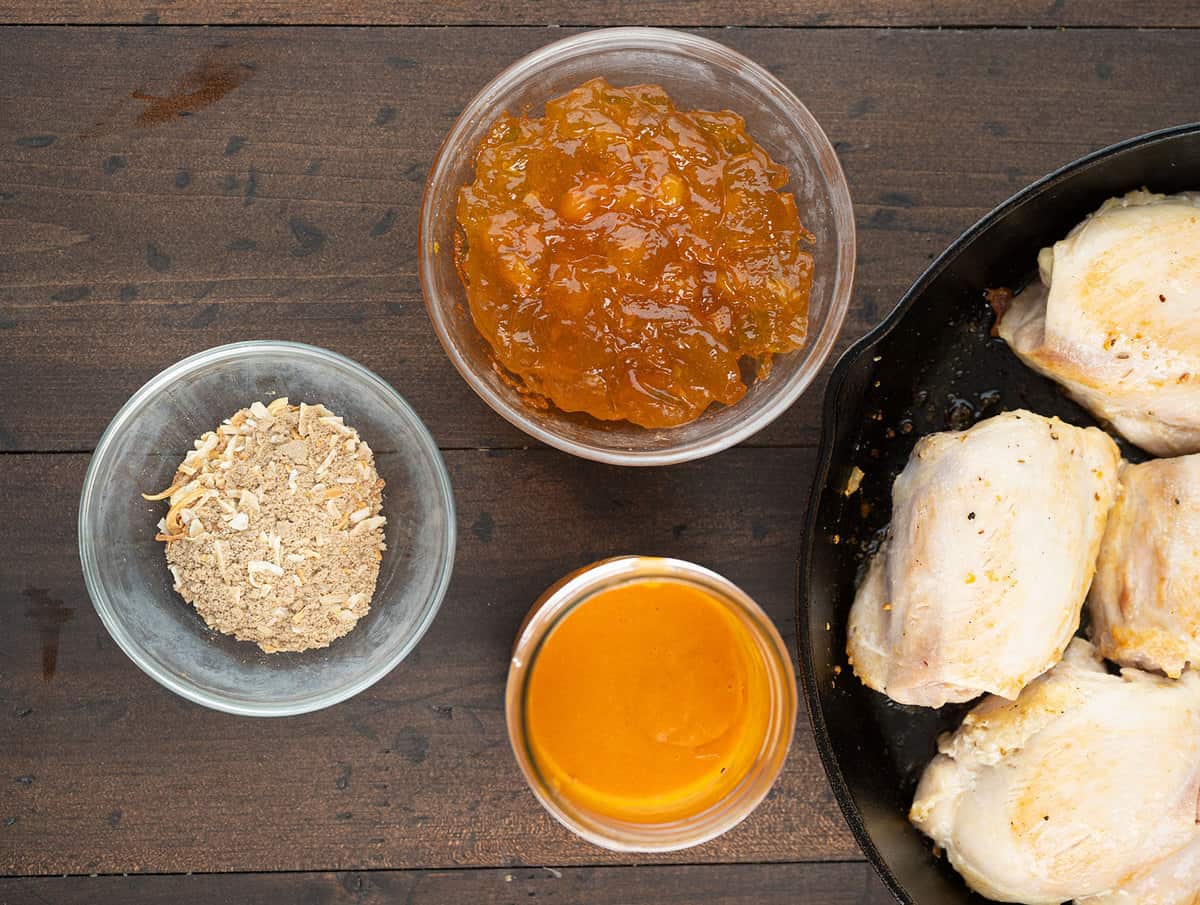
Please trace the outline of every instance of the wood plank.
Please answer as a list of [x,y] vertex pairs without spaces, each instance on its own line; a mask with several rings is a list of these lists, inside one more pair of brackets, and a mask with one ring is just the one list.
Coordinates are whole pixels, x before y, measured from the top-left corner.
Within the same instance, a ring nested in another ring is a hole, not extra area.
[[[814,456],[809,449],[733,450],[703,462],[663,469],[622,469],[580,461],[549,450],[449,452],[447,460],[457,495],[459,539],[456,573],[439,617],[416,651],[389,676],[357,698],[320,713],[274,721],[237,718],[193,706],[151,682],[114,645],[90,605],[76,562],[75,511],[86,455],[13,454],[0,456],[0,494],[6,514],[0,524],[0,818],[0,874],[108,873],[596,864],[629,862],[578,841],[543,813],[523,781],[507,745],[502,691],[513,637],[529,603],[563,573],[600,557],[630,552],[681,556],[716,568],[761,602],[792,647],[796,547]],[[859,855],[828,789],[807,725],[800,725],[784,775],[769,798],[749,820],[720,840],[690,851],[638,861],[712,862],[853,859]],[[53,651],[53,674],[44,679],[47,651]]]
[[351,4],[328,0],[260,0],[252,5],[236,0],[169,0],[157,3],[138,0],[14,0],[0,14],[0,22],[147,24],[526,25],[605,26],[630,24],[672,26],[879,26],[886,27],[987,26],[1049,27],[1086,26],[1192,27],[1200,25],[1200,10],[1189,0],[1158,0],[1154,3],[1132,3],[1126,0],[967,0],[951,3],[920,0],[756,0],[729,6],[700,0],[522,0],[487,4],[465,2],[421,3],[416,0],[364,0]]
[[511,905],[533,901],[617,903],[630,905],[766,905],[812,901],[824,905],[888,905],[895,901],[865,862],[840,863],[558,868],[547,867],[480,870],[158,876],[45,878],[0,880],[0,901],[13,905],[53,902],[59,905],[83,905],[99,901],[136,905],[150,905],[179,899],[197,904],[237,902],[241,905],[271,905],[282,902],[352,903],[356,905],[440,905],[463,902],[485,905]]
[[[529,442],[477,400],[448,364],[427,323],[414,268],[415,229],[424,174],[458,111],[495,71],[559,33],[533,29],[39,29],[0,31],[0,322],[0,386],[12,402],[0,409],[0,450],[87,450],[128,394],[171,361],[217,343],[255,337],[293,338],[334,348],[371,366],[401,390],[446,447],[513,446]],[[838,146],[856,202],[860,249],[858,289],[841,347],[877,322],[929,260],[979,215],[1027,182],[1089,150],[1137,133],[1196,118],[1194,87],[1200,80],[1197,31],[964,31],[727,29],[712,34],[770,67],[810,105]],[[136,124],[148,107],[131,93],[161,94],[203,66],[229,67],[247,79],[196,115],[153,125]],[[815,390],[752,443],[776,446],[813,443],[820,396]],[[293,230],[295,220],[317,227],[326,240],[306,251]]]

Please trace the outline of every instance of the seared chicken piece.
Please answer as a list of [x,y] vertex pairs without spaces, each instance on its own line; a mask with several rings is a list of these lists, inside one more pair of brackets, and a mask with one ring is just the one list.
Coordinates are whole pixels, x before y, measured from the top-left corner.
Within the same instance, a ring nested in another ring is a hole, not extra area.
[[1110,513],[1088,604],[1092,618],[1091,635],[1103,655],[1122,664],[1161,670],[1176,678],[1189,663],[1200,669],[1200,454],[1122,466],[1116,505]]
[[1079,900],[1078,905],[1200,905],[1200,835],[1196,840],[1183,849],[1164,858],[1159,862],[1141,871],[1113,892]]
[[1139,191],[1108,201],[1062,240],[1039,254],[1041,282],[1018,296],[998,321],[998,332],[1028,366],[1062,384],[1071,396],[1138,446],[1160,456],[1200,452],[1200,193],[1167,196]]
[[1150,883],[1174,870],[1190,871],[1184,852],[1200,838],[1197,807],[1200,794],[1200,674],[1189,672],[1177,681],[1127,668],[1120,676],[1109,674],[1090,643],[1075,638],[1060,664],[1026,688],[1014,703],[991,695],[973,709],[958,730],[939,739],[939,751],[920,781],[909,819],[944,849],[950,861],[973,889],[997,901],[1047,905],[1110,893],[1129,883]]
[[970,700],[987,691],[1013,699],[1026,684],[1056,663],[1076,630],[1117,481],[1119,454],[1115,443],[1098,428],[1083,429],[1023,410],[992,417],[966,431],[938,433],[920,439],[893,487],[892,521],[888,539],[870,564],[849,616],[847,655],[856,673],[867,686],[901,703],[934,707]]

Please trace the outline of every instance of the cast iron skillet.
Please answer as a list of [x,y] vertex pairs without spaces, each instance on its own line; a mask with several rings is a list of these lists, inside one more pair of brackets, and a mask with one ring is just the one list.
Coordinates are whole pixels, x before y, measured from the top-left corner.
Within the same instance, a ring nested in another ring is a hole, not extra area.
[[[1037,251],[1059,239],[1106,199],[1143,186],[1166,194],[1200,187],[1200,122],[1144,135],[1086,156],[1021,191],[970,228],[917,281],[883,323],[844,354],[833,371],[824,401],[822,439],[801,554],[797,619],[802,676],[812,725],[832,789],[861,847],[896,898],[909,905],[950,905],[987,902],[971,892],[943,858],[934,857],[931,843],[909,824],[906,816],[921,771],[934,754],[937,734],[956,726],[968,705],[932,710],[897,705],[862,685],[845,663],[846,620],[863,560],[875,549],[890,516],[890,488],[918,437],[931,432],[963,427],[1003,410],[1023,407],[1079,425],[1097,423],[1048,380],[1025,368],[998,338],[990,336],[993,316],[983,291],[1000,286],[1018,290],[1035,275]],[[858,492],[844,493],[855,465],[863,474]],[[1126,458],[1143,459],[1143,453],[1123,443]]]

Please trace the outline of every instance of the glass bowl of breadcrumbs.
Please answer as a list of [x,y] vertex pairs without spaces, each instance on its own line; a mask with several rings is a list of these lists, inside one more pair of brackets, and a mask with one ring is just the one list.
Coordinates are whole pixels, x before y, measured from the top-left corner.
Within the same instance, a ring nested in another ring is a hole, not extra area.
[[[349,698],[383,678],[415,647],[437,613],[451,575],[455,543],[454,505],[449,477],[435,443],[416,413],[390,385],[366,368],[336,353],[295,342],[254,341],[221,346],[186,358],[155,376],[122,407],[100,439],[85,478],[79,510],[79,547],[86,585],[100,618],[121,649],[153,679],[186,699],[221,711],[252,716],[281,716],[313,711]],[[309,511],[272,510],[272,499],[290,494],[318,498],[330,514],[326,523]],[[279,624],[255,622],[264,601],[275,607]],[[275,529],[257,530],[254,522],[270,511]],[[308,443],[309,467],[288,468],[289,458],[302,461]],[[275,484],[272,457],[285,463]]]

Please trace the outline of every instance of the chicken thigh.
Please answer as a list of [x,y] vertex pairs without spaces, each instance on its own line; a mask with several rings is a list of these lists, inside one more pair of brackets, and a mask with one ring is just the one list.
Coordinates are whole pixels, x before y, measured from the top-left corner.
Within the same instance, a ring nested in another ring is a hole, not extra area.
[[892,520],[888,537],[868,568],[849,615],[847,654],[854,671],[867,686],[901,703],[934,707],[970,700],[987,691],[1013,699],[1026,684],[1056,663],[1077,628],[1117,480],[1119,453],[1111,438],[1096,428],[1082,429],[1025,411],[1014,411],[988,419],[965,431],[940,433],[921,438],[893,487]]
[[1114,891],[1080,900],[1077,905],[1200,905],[1200,834],[1194,841],[1183,849],[1140,871]]
[[1138,191],[1108,201],[1063,239],[1039,254],[1041,282],[1021,293],[997,322],[998,332],[1028,366],[1062,384],[1071,396],[1135,444],[1158,456],[1200,452],[1200,194],[1188,193],[1169,196]]
[[[910,815],[912,822],[944,849],[950,861],[973,889],[997,901],[1045,905],[1113,893],[1129,883],[1151,883],[1191,869],[1191,848],[1200,838],[1200,674],[1188,672],[1178,681],[1127,668],[1120,676],[1108,673],[1092,645],[1075,638],[1060,664],[1026,688],[1014,703],[991,695],[966,715],[960,729],[939,739],[939,751],[920,781]],[[1147,905],[1147,899],[1124,900]]]
[[1122,466],[1116,504],[1110,513],[1093,583],[1088,598],[1092,637],[1103,655],[1122,664],[1160,670],[1176,678],[1189,663],[1200,669],[1200,454]]

